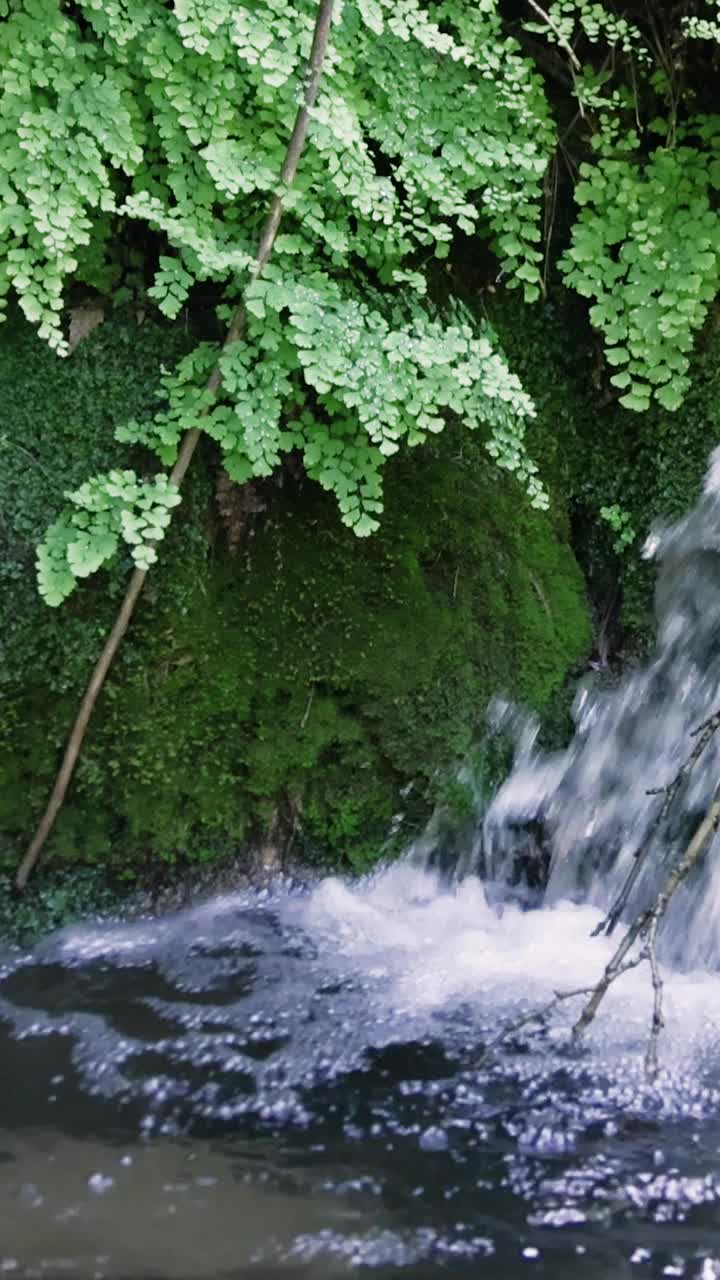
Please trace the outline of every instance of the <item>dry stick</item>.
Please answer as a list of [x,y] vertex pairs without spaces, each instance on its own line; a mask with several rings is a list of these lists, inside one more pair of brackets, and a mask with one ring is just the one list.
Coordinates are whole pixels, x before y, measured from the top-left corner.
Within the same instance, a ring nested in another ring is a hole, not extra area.
[[[89,721],[111,665],[129,624],[145,581],[147,570],[135,569],[119,612],[88,684],[44,815],[16,873],[15,885],[20,891],[24,888],[61,808],[80,752]],[[280,186],[288,188],[294,180],[307,135],[311,111],[317,96],[327,49],[335,0],[320,0],[303,99],[298,111],[280,175]],[[274,196],[261,234],[254,266],[250,276],[251,284],[260,277],[271,254],[283,211],[283,196],[279,193]],[[171,483],[180,487],[200,438],[200,428],[193,428],[185,434],[177,459],[169,478]],[[223,350],[242,338],[246,319],[245,306],[241,303],[233,317],[223,345]],[[221,386],[222,376],[219,362],[211,373],[206,389],[214,394]]]
[[579,86],[576,73],[581,70],[581,64],[571,45],[551,16],[534,0],[528,0],[529,5],[548,26],[554,34],[560,47],[567,53],[570,61],[570,72],[578,103],[579,114],[582,118],[586,117],[579,90]]
[[[717,830],[720,823],[720,796],[714,800],[700,824],[681,858],[667,877],[652,906],[639,914],[628,930],[606,968],[592,995],[573,1028],[573,1038],[578,1039],[593,1020],[610,985],[620,974],[625,956],[638,938],[644,937],[647,941],[641,955],[650,961],[655,997],[655,1010],[659,1016],[659,1024],[656,1030],[654,1013],[651,1040],[657,1041],[662,1024],[662,984],[657,985],[659,977],[655,952],[655,940],[658,927],[673,895],[694,865],[708,840]],[[651,1044],[648,1051],[651,1059],[657,1048]]]
[[626,955],[641,935],[648,918],[648,912],[643,912],[636,919],[627,931],[625,936],[608,963],[601,978],[595,987],[591,997],[573,1028],[573,1037],[577,1038],[582,1035],[592,1021],[609,987],[623,971],[623,965]]
[[[652,905],[637,915],[607,965],[600,980],[594,986],[565,992],[556,992],[553,999],[537,1010],[525,1013],[505,1024],[485,1048],[483,1058],[512,1034],[530,1022],[543,1022],[563,1001],[582,995],[591,995],[572,1029],[572,1038],[576,1042],[591,1024],[610,986],[623,974],[646,960],[649,964],[653,991],[653,1008],[650,1032],[645,1058],[645,1074],[651,1080],[656,1076],[658,1065],[658,1044],[663,1025],[663,985],[657,958],[657,935],[660,924],[674,893],[696,863],[707,842],[720,828],[720,792],[716,792],[716,797],[697,828],[682,856],[667,876]],[[716,713],[694,731],[700,740],[678,774],[683,777],[696,761],[720,722],[720,711]],[[627,958],[637,940],[643,940],[644,944],[634,956]],[[670,786],[676,790],[677,777]]]
[[[595,986],[586,986],[581,988],[555,992],[553,998],[537,1010],[526,1012],[504,1024],[498,1034],[486,1044],[480,1061],[482,1061],[505,1040],[526,1025],[533,1022],[544,1022],[555,1010],[562,1003],[571,999],[592,994],[595,990]],[[616,976],[637,966],[646,958],[644,951],[622,964]]]
[[658,963],[656,946],[658,921],[656,917],[649,926],[646,950],[651,972],[651,978],[653,989],[653,1009],[650,1034],[645,1057],[645,1076],[651,1080],[655,1078],[658,1068],[658,1044],[660,1034],[664,1026],[663,1007],[663,984]]
[[692,751],[680,768],[671,783],[666,787],[646,792],[649,795],[664,794],[665,798],[642,844],[636,852],[632,866],[618,895],[605,918],[593,929],[593,936],[604,933],[609,937],[616,926],[632,892],[650,848],[653,839],[665,820],[681,784],[691,771],[720,725],[720,711],[716,711],[713,715],[697,727],[690,736],[697,737],[697,741]]
[[555,1010],[562,1001],[582,995],[591,994],[592,986],[564,992],[555,992],[552,999],[538,1009],[524,1013],[505,1023],[498,1034],[485,1044],[480,1061],[488,1057],[499,1045],[516,1032],[528,1024],[534,1022],[544,1022]]

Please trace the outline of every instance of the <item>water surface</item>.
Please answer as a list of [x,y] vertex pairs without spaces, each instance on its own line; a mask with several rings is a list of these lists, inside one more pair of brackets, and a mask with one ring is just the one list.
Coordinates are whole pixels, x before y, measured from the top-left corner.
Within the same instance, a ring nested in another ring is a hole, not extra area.
[[611,951],[610,941],[589,938],[598,908],[561,903],[536,911],[490,908],[477,878],[450,885],[405,862],[357,885],[330,879],[310,890],[288,888],[222,899],[169,919],[71,930],[0,964],[0,1195],[0,1276],[122,1280],[225,1280],[231,1277],[343,1277],[359,1271],[378,1277],[603,1277],[720,1277],[720,977],[706,972],[668,974],[661,1074],[651,1088],[641,1072],[652,999],[647,974],[636,969],[612,991],[581,1056],[567,1050],[568,1005],[543,1036],[518,1035],[500,1052],[485,1058],[483,1046],[509,1016],[562,988],[593,982]]

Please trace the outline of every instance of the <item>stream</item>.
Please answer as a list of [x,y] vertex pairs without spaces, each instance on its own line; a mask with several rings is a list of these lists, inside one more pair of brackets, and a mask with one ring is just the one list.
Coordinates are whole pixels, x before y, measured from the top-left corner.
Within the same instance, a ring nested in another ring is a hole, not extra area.
[[[592,935],[634,865],[639,867],[624,919],[645,908],[714,797],[720,772],[720,732],[685,773],[666,818],[662,799],[692,747],[694,733],[720,706],[720,451],[716,452],[697,506],[681,522],[654,529],[645,552],[657,559],[658,648],[650,661],[608,692],[581,687],[574,706],[575,734],[567,749],[548,755],[540,751],[537,723],[498,703],[491,715],[515,740],[515,766],[447,864],[436,822],[403,860],[358,883],[330,878],[310,886],[279,879],[274,887],[222,897],[172,916],[67,929],[26,952],[0,953],[0,1278],[70,1277],[74,1280],[235,1280],[242,1277],[340,1278],[362,1270],[378,1277],[582,1280],[676,1277],[720,1279],[720,835],[672,901],[660,938],[665,990],[660,1072],[650,1084],[642,1071],[653,997],[646,966],[634,968],[612,987],[580,1048],[569,1041],[578,999],[565,1001],[542,1030],[524,1027],[487,1052],[506,1022],[538,1008],[558,991],[593,986],[619,939]],[[519,853],[548,866],[543,900],[513,890]]]
[[566,1048],[571,1001],[541,1038],[519,1036],[487,1058],[482,1047],[509,1015],[546,999],[558,985],[592,983],[611,951],[611,940],[589,937],[598,909],[564,903],[538,911],[490,907],[478,878],[447,883],[407,862],[358,884],[331,878],[308,890],[289,886],[215,901],[168,919],[69,929],[23,956],[7,957],[0,971],[2,1090],[0,1094],[0,1276],[171,1280],[255,1276],[341,1277],[363,1268],[377,1276],[600,1277],[720,1276],[720,977],[705,971],[674,973],[667,982],[661,1073],[651,1087],[643,1080],[642,1059],[651,1007],[647,976],[640,968],[616,984],[579,1055]]

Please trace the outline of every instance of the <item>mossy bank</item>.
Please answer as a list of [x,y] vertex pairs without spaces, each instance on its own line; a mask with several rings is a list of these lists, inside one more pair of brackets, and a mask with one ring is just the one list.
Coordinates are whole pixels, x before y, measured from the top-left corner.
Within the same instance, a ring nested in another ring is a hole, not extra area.
[[[216,504],[217,471],[211,453],[203,454],[91,727],[73,785],[44,858],[45,867],[99,864],[130,880],[156,873],[159,866],[220,860],[252,839],[311,861],[361,870],[378,858],[392,825],[401,840],[418,828],[442,787],[443,771],[477,740],[488,698],[500,689],[540,708],[589,649],[589,618],[582,578],[570,546],[563,494],[555,491],[550,514],[532,511],[519,486],[495,469],[478,437],[451,427],[432,446],[395,460],[388,466],[386,512],[380,534],[363,542],[342,527],[331,499],[288,467],[277,480],[256,486],[250,502],[228,491]],[[37,598],[33,576],[34,543],[61,504],[63,490],[88,474],[88,441],[92,441],[98,470],[120,460],[111,432],[116,422],[151,406],[158,366],[182,348],[185,334],[128,316],[104,323],[67,361],[58,361],[17,318],[0,331],[0,393],[7,408],[2,436],[2,724],[0,730],[0,828],[3,867],[10,868],[44,803],[79,694],[116,605],[128,567],[121,561],[59,610],[50,610]]]

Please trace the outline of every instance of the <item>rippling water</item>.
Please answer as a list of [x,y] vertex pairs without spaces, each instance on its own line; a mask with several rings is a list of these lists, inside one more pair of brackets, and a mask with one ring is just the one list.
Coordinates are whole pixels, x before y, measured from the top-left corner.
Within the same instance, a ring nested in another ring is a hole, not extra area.
[[627,974],[609,996],[580,1056],[567,1048],[568,1006],[541,1038],[520,1034],[500,1053],[484,1059],[483,1045],[513,1011],[597,978],[612,943],[589,937],[597,909],[560,903],[538,912],[490,908],[475,877],[451,887],[406,863],[353,886],[332,878],[307,891],[289,888],[220,900],[174,917],[122,926],[74,929],[0,964],[0,1187],[0,1275],[128,1278],[341,1277],[362,1268],[378,1276],[597,1277],[720,1277],[720,977],[701,972],[668,975],[661,1073],[652,1088],[642,1078],[642,1057],[650,1013],[650,987],[642,969]]

